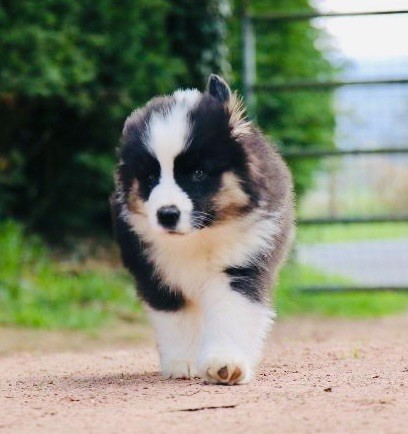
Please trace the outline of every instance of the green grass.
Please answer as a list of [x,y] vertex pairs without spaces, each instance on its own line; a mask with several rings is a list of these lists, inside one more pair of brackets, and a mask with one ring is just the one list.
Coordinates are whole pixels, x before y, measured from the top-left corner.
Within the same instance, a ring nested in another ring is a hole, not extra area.
[[125,272],[106,269],[83,271],[67,270],[51,259],[44,244],[37,238],[26,236],[20,226],[12,222],[8,222],[0,224],[0,324],[47,328],[87,328],[96,326],[118,317],[129,318],[135,317],[141,310],[135,299],[133,284]]
[[310,267],[288,264],[281,272],[279,284],[274,297],[277,312],[279,316],[284,316],[304,314],[309,314],[325,316],[352,317],[370,317],[381,316],[399,313],[408,310],[408,294],[391,292],[357,293],[306,294],[296,289],[300,283],[304,285],[320,283],[336,284],[347,283],[346,279],[335,276],[328,276]]
[[408,222],[388,222],[384,223],[369,223],[347,224],[337,224],[327,225],[328,224],[298,227],[297,238],[299,242],[308,244],[319,243],[332,243],[354,241],[391,239],[408,238]]
[[[68,267],[60,261],[52,259],[47,248],[38,238],[26,235],[21,226],[12,222],[0,223],[0,325],[13,325],[53,329],[80,329],[96,327],[120,319],[135,321],[143,317],[140,304],[135,297],[132,279],[123,271],[104,266],[83,271],[81,264],[72,264]],[[282,272],[279,286],[274,297],[278,313],[282,316],[311,314],[331,316],[360,317],[374,316],[398,313],[408,308],[408,295],[394,293],[306,295],[295,290],[299,283],[308,284],[329,282],[344,283],[344,278],[325,275],[308,267],[295,268],[291,265],[287,265]]]

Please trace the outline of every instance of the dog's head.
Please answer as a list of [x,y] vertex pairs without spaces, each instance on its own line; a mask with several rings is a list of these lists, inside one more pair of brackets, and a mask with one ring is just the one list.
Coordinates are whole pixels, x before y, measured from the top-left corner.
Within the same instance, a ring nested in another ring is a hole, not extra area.
[[117,199],[124,207],[127,217],[134,217],[151,232],[167,234],[187,234],[245,214],[250,211],[256,194],[252,189],[249,181],[247,156],[239,138],[251,133],[252,127],[246,118],[240,101],[220,77],[212,75],[209,80],[207,89],[203,94],[197,90],[180,90],[170,96],[154,98],[144,107],[133,112],[125,122],[119,153],[119,163],[116,176]]

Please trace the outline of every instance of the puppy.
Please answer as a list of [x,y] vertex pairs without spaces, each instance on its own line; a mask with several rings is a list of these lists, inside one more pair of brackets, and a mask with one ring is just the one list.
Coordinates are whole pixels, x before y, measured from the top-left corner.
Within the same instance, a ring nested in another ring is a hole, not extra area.
[[289,171],[276,150],[247,118],[241,101],[220,77],[212,74],[204,94],[194,89],[176,91],[170,96],[156,97],[129,116],[124,125],[115,180],[116,188],[111,200],[114,226],[124,265],[135,278],[139,296],[143,300],[156,333],[163,375],[169,378],[190,378],[198,376],[209,382],[227,384],[243,383],[250,380],[261,355],[264,338],[273,319],[268,293],[290,244],[294,228],[292,186]]

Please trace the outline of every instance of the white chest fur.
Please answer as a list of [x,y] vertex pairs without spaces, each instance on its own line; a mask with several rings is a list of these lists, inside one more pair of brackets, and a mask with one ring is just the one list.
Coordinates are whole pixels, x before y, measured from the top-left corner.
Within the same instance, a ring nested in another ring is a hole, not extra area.
[[181,290],[191,301],[198,296],[203,289],[211,282],[219,278],[225,268],[236,266],[243,266],[253,263],[261,252],[271,251],[274,246],[274,238],[279,231],[279,220],[276,214],[263,219],[254,214],[244,220],[231,222],[217,227],[207,228],[187,236],[180,236],[170,235],[153,237],[149,240],[152,246],[150,253],[150,258],[155,265],[158,273],[166,283]]

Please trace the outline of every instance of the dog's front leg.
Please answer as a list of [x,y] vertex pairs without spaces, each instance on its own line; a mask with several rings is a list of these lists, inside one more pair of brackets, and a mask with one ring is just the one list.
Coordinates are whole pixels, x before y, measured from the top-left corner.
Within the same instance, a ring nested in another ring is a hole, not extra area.
[[266,333],[271,322],[271,311],[267,306],[233,290],[227,282],[222,281],[205,289],[202,294],[201,305],[203,312],[203,338],[199,358],[199,370],[202,377],[213,383],[230,384],[243,383],[249,381],[260,358]]
[[198,376],[197,365],[198,350],[200,345],[202,333],[202,320],[200,312],[193,306],[188,306],[175,311],[166,312],[149,309],[149,316],[153,324],[156,334],[157,341],[161,362],[162,373],[167,378],[182,378],[186,379],[193,378]]

